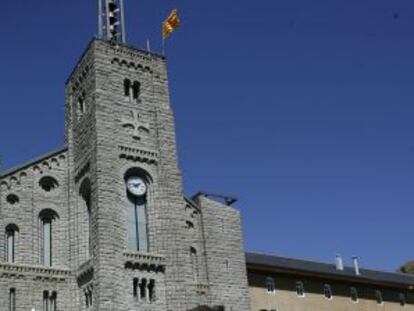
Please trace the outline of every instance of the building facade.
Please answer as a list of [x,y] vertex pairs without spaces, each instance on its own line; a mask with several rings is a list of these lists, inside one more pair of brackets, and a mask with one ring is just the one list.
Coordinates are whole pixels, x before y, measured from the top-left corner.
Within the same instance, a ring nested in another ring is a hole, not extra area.
[[330,264],[298,259],[260,254],[246,253],[251,303],[251,311],[272,311],[276,310],[303,311],[313,310],[328,311],[350,311],[354,310],[363,311],[381,310],[394,311],[414,310],[414,278],[408,275],[364,269],[360,269],[357,265],[353,267],[344,267],[341,258],[338,264]]
[[18,168],[3,173],[0,180],[0,227],[4,234],[0,235],[0,306],[7,306],[11,310],[164,310],[190,310],[198,306],[206,306],[228,310],[250,310],[245,260],[239,212],[232,207],[213,201],[202,195],[187,200],[183,194],[181,175],[177,163],[174,117],[170,106],[166,62],[162,56],[105,40],[95,39],[90,44],[66,83],[66,141],[64,147]]
[[162,56],[106,39],[93,39],[66,82],[65,123],[65,143],[63,147],[30,162],[0,174],[0,257],[0,310],[17,311],[129,311],[134,310],[157,311],[213,310],[234,311],[324,311],[381,310],[398,311],[404,308],[414,311],[414,277],[361,269],[357,275],[351,268],[337,269],[332,265],[244,252],[240,212],[232,207],[233,199],[225,197],[225,205],[201,193],[189,199],[183,195],[181,172],[178,167],[174,117],[170,104],[166,60]]

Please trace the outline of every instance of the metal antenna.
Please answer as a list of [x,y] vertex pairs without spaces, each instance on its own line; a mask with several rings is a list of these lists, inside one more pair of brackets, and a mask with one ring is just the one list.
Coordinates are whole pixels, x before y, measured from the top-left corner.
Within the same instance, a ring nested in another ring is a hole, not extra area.
[[98,0],[98,29],[99,37],[106,40],[116,43],[126,43],[125,18],[124,9],[124,5],[123,0]]

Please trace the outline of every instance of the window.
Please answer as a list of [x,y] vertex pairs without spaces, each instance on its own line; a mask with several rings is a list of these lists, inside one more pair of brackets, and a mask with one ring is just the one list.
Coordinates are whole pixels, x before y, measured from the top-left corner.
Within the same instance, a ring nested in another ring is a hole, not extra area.
[[48,267],[52,266],[52,242],[51,244],[52,238],[52,222],[50,218],[43,218],[42,221],[43,247],[43,265],[48,266]]
[[332,290],[330,285],[329,284],[325,284],[324,287],[324,294],[325,298],[331,300],[332,298]]
[[14,194],[9,194],[11,195],[8,195],[6,199],[7,201],[10,205],[14,205],[18,203],[19,203],[19,198],[18,196]]
[[17,226],[13,224],[11,224],[6,227],[6,261],[10,263],[14,263],[15,262],[16,244],[16,240],[18,231],[19,231]]
[[405,294],[401,293],[400,292],[399,297],[400,305],[404,307],[406,304],[406,298]]
[[196,283],[198,280],[199,275],[198,266],[198,261],[197,250],[193,247],[191,247],[190,250],[191,263],[193,278],[193,279]]
[[52,177],[48,176],[44,176],[46,177],[41,178],[39,182],[39,186],[46,192],[50,192],[57,189],[59,185],[57,181],[57,180]]
[[154,301],[155,301],[156,297],[155,292],[155,280],[151,279],[152,280],[148,280],[144,278],[140,280],[138,278],[134,278],[133,281],[133,297],[137,300],[144,302],[150,303]]
[[147,216],[147,188],[148,180],[137,175],[133,174],[134,175],[127,174],[126,180],[128,203],[128,248],[133,251],[138,251],[147,253],[149,250],[148,239]]
[[145,300],[146,299],[147,291],[147,281],[146,279],[142,279],[139,288],[140,286],[140,298],[141,300]]
[[83,97],[80,97],[78,103],[78,112],[81,114],[83,114],[85,110],[84,101]]
[[270,294],[275,294],[276,291],[274,279],[270,277],[267,277],[266,279],[266,283],[267,293]]
[[124,96],[126,97],[130,97],[131,87],[131,81],[129,79],[125,79],[124,82]]
[[84,236],[83,243],[83,251],[87,254],[85,259],[89,259],[89,257],[93,254],[92,233],[92,221],[91,198],[91,189],[90,180],[87,178],[82,181],[79,191],[81,207],[81,211],[82,219],[81,221],[82,225],[82,235]]
[[375,292],[375,296],[377,303],[377,304],[382,305],[383,303],[383,299],[382,292],[380,290],[376,290]]
[[138,278],[134,278],[133,281],[133,294],[134,298],[138,299],[138,292],[139,282]]
[[140,90],[141,86],[139,82],[135,81],[133,84],[132,88],[133,94],[133,98],[134,100],[138,100],[140,95]]
[[41,225],[41,264],[47,267],[51,267],[53,263],[52,256],[53,255],[52,248],[52,235],[53,231],[52,227],[53,221],[57,219],[57,214],[52,210],[47,209],[42,211],[39,216],[40,221]]
[[57,309],[57,294],[58,293],[54,292],[51,294],[50,295],[48,291],[44,291],[43,294],[43,311],[56,311]]
[[125,79],[124,82],[124,96],[130,100],[131,101],[136,100],[134,101],[139,101],[140,94],[141,90],[141,85],[138,81],[134,81],[133,84],[130,79]]
[[9,311],[16,311],[16,290],[13,288],[11,288],[9,292]]
[[49,311],[56,311],[56,307],[57,293],[55,292],[53,292],[49,299],[50,305]]
[[92,307],[93,303],[93,286],[91,285],[89,286],[88,286],[84,292],[85,296],[85,301],[86,307],[87,309],[91,307]]
[[43,311],[49,311],[49,303],[48,299],[49,297],[49,293],[46,291],[44,291],[43,296]]
[[355,287],[351,287],[350,292],[351,300],[355,303],[357,303],[359,298],[358,297],[358,292],[356,288]]
[[150,280],[149,284],[148,285],[148,296],[149,302],[151,302],[155,301],[155,280]]
[[299,281],[297,282],[296,283],[296,292],[298,297],[304,297],[305,295],[304,285],[303,282]]
[[80,96],[78,98],[78,104],[77,109],[78,117],[82,116],[85,113],[86,109],[86,93],[84,92],[82,92]]

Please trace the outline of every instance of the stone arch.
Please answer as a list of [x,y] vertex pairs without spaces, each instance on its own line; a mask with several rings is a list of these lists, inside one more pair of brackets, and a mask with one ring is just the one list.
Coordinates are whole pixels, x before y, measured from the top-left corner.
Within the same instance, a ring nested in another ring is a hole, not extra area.
[[20,200],[18,196],[17,195],[12,193],[12,194],[7,195],[6,200],[10,205],[14,205],[18,204]]
[[43,176],[39,181],[39,186],[46,192],[51,192],[55,190],[59,187],[59,183],[58,182],[54,177],[48,176]]
[[78,214],[80,218],[78,221],[80,225],[79,226],[79,240],[80,256],[81,262],[89,259],[93,252],[92,233],[92,218],[91,183],[89,178],[84,178],[79,188],[79,209]]
[[59,218],[59,216],[55,210],[49,208],[42,210],[39,214],[39,222],[40,226],[39,230],[40,242],[39,244],[40,248],[40,263],[45,266],[50,267],[53,265],[54,260],[53,256],[54,252],[54,246],[58,246],[59,242],[54,238],[57,226],[56,223]]
[[[124,174],[125,190],[123,194],[122,202],[125,202],[126,227],[127,249],[134,252],[141,252],[148,253],[150,248],[149,233],[149,226],[148,213],[151,191],[152,177],[144,170],[137,167],[128,168]],[[140,179],[144,182],[147,189],[146,193],[141,195],[135,194],[128,189],[128,183],[132,177],[136,177]]]

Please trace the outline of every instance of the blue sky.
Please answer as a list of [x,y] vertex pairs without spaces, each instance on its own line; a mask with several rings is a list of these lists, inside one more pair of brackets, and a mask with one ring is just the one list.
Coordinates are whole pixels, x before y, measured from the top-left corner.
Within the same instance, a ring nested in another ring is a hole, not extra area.
[[[154,50],[160,50],[160,24],[172,8],[179,8],[183,25],[167,44],[172,103],[176,115],[180,162],[185,181],[185,191],[190,195],[200,190],[231,194],[241,198],[237,206],[242,210],[247,249],[332,262],[336,252],[340,252],[349,264],[351,255],[360,255],[363,267],[393,270],[408,259],[414,259],[414,247],[411,242],[414,235],[414,44],[414,2],[410,0],[264,0],[250,1],[126,0],[129,43],[144,46],[148,37]],[[96,0],[52,1],[8,1],[2,4],[0,64],[0,152],[6,169],[62,145],[64,129],[64,81],[90,39],[96,32]]]

